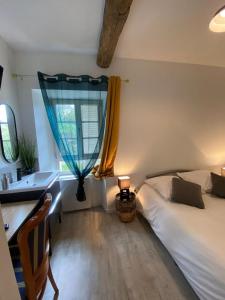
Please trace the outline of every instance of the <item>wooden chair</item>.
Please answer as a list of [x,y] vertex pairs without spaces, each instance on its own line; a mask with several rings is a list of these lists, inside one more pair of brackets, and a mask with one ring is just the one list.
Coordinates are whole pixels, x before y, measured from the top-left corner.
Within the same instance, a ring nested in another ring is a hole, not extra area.
[[30,300],[42,299],[47,281],[48,277],[57,296],[58,294],[58,289],[54,280],[51,269],[50,265],[49,256],[49,241],[48,214],[52,199],[51,194],[47,194],[42,206],[33,217],[30,218],[21,228],[18,233],[17,239],[20,255],[20,259],[23,271],[23,275],[25,284],[26,294],[27,299]]

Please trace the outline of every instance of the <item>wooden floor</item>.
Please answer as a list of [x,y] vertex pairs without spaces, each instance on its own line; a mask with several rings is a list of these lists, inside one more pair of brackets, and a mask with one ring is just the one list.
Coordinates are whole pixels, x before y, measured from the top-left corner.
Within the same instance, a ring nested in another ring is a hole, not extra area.
[[[100,210],[88,210],[64,215],[62,224],[56,237],[53,255],[51,261],[54,276],[60,292],[58,299],[65,300],[149,300],[179,300],[177,299],[187,300],[198,299],[178,268],[177,267],[170,256],[151,230],[147,223],[140,217],[133,222],[128,224],[124,224],[120,222],[115,214],[108,214]],[[53,299],[53,291],[48,282],[44,298],[44,300],[48,300]]]

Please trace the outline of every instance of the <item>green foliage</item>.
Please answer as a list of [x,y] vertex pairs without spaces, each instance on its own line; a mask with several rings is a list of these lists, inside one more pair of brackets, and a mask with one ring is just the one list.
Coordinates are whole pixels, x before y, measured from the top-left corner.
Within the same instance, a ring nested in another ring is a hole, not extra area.
[[24,137],[24,135],[22,135],[19,139],[19,154],[20,160],[22,167],[25,171],[28,170],[33,170],[35,165],[36,160],[35,153],[35,144],[31,140]]
[[59,164],[59,168],[61,172],[69,172],[70,171],[67,165],[64,161],[60,161]]
[[10,156],[12,161],[14,162],[18,159],[19,155],[19,144],[16,142],[14,142],[11,146]]

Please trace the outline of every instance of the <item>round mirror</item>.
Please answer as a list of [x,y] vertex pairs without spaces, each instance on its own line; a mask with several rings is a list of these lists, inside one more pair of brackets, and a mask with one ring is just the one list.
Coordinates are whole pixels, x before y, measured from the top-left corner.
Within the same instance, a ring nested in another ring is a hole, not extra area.
[[5,160],[10,163],[15,162],[18,158],[19,154],[19,150],[17,133],[15,117],[13,111],[9,105],[1,104],[0,107],[0,138],[1,148],[2,154]]

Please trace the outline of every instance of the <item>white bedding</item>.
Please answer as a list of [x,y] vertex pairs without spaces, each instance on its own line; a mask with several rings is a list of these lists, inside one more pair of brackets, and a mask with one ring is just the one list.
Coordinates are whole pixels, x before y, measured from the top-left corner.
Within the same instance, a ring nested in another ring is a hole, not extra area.
[[209,300],[225,300],[225,199],[221,199],[207,194],[202,194],[206,209],[200,209],[193,207],[164,200],[159,194],[148,185],[144,184],[138,193],[138,197],[140,204],[140,210],[151,225],[152,228],[161,241],[168,250],[180,268],[200,299]]

